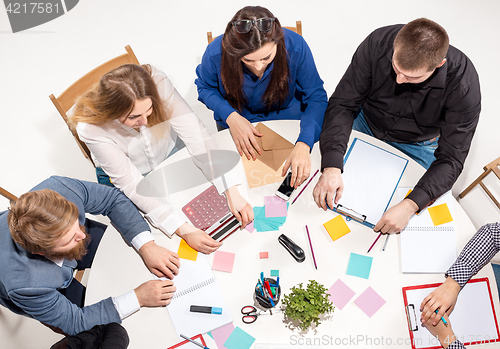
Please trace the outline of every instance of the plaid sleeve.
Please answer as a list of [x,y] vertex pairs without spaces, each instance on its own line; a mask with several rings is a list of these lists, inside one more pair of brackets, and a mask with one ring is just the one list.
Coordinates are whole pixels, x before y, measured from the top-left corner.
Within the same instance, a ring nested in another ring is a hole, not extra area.
[[462,288],[468,281],[474,275],[491,260],[500,249],[500,223],[493,223],[482,226],[466,245],[453,265],[448,270],[446,275],[452,277]]
[[448,349],[466,349],[466,347],[458,340],[456,340],[452,342],[448,347]]

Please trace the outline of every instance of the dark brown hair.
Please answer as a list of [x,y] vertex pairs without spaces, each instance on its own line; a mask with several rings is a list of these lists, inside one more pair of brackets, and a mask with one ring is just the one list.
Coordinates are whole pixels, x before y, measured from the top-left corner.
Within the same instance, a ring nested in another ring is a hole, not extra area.
[[285,101],[289,93],[289,70],[283,30],[278,19],[275,19],[272,29],[264,33],[259,31],[254,25],[248,33],[242,34],[238,33],[233,27],[232,23],[235,21],[245,19],[253,20],[265,17],[275,18],[273,14],[267,9],[259,6],[247,6],[237,12],[228,24],[225,31],[222,41],[221,74],[222,84],[227,94],[226,98],[231,105],[240,112],[242,111],[242,105],[246,103],[246,97],[243,92],[243,78],[242,63],[241,59],[245,56],[259,49],[264,45],[268,43],[275,43],[277,47],[276,55],[273,61],[274,65],[269,84],[262,98],[262,102],[268,111],[274,106],[281,106]]
[[48,253],[55,245],[60,238],[68,231],[78,218],[79,212],[75,204],[69,201],[56,192],[48,189],[41,189],[43,190],[29,192],[20,196],[18,200],[11,205],[7,218],[10,231],[12,237],[15,242],[27,250],[32,253]]
[[449,38],[444,28],[438,24],[426,18],[420,18],[407,23],[398,33],[394,41],[394,58],[401,69],[412,71],[423,69],[427,69],[427,71],[432,71],[438,67],[446,56],[449,46]]
[[101,77],[100,81],[90,90],[77,100],[74,113],[70,118],[72,122],[72,127],[76,127],[77,122],[83,122],[96,125],[101,125],[129,114],[134,109],[136,99],[140,99],[151,98],[153,107],[151,115],[148,118],[148,127],[152,127],[161,123],[167,121],[168,116],[156,85],[152,77],[152,68],[148,65],[141,66],[133,64],[126,64],[112,70]]

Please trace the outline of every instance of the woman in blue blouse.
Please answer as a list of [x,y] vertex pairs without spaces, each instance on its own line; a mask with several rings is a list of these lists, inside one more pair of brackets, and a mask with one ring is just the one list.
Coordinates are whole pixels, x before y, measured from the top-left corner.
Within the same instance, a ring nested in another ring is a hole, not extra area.
[[311,51],[303,38],[290,30],[282,28],[277,18],[268,9],[257,6],[248,6],[238,11],[227,26],[224,35],[218,37],[208,46],[201,63],[196,69],[197,75],[196,83],[199,95],[199,100],[212,110],[219,130],[229,128],[240,155],[245,154],[248,159],[256,159],[255,152],[261,153],[255,138],[262,136],[251,123],[268,120],[291,119],[300,120],[300,132],[294,148],[283,168],[283,177],[291,167],[292,175],[291,184],[297,188],[310,174],[310,152],[314,144],[319,138],[327,105],[327,96],[315,65]]

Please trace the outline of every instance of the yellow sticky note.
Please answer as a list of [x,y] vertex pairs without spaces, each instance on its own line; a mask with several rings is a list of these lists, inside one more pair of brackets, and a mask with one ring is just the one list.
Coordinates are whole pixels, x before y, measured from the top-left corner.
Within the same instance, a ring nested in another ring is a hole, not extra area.
[[181,240],[177,254],[178,254],[180,258],[186,259],[189,260],[196,261],[198,252],[189,246],[184,239],[181,239]]
[[327,222],[323,224],[323,225],[332,239],[334,241],[345,235],[351,231],[350,228],[349,228],[341,215],[338,215],[338,216]]
[[453,221],[453,219],[446,203],[432,207],[429,207],[428,210],[434,225],[435,226]]

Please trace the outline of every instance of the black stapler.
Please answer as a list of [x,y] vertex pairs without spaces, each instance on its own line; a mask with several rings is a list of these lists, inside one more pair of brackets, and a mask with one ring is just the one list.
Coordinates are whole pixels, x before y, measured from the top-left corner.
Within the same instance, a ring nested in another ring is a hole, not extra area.
[[278,239],[278,240],[285,248],[294,258],[297,262],[302,263],[305,259],[305,254],[302,248],[295,244],[293,241],[283,234],[281,234]]

